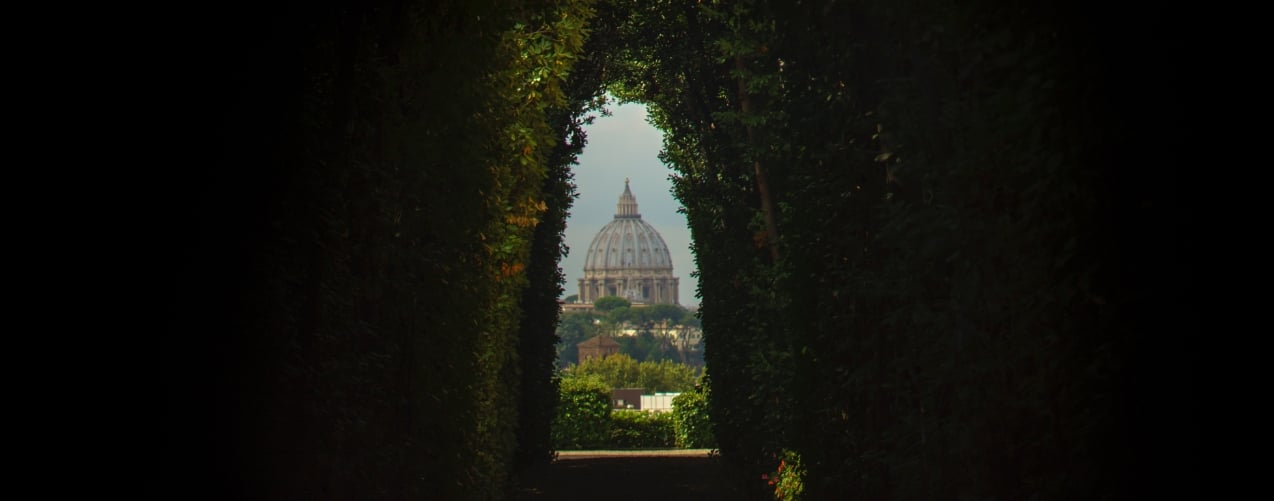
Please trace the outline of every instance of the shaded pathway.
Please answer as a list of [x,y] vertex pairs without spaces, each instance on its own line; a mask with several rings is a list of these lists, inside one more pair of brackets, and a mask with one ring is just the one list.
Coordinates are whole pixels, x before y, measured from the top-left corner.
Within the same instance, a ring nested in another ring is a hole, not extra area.
[[558,461],[524,472],[515,500],[644,500],[655,499],[661,501],[692,500],[737,500],[741,498],[738,492],[730,488],[717,459],[708,456],[708,450],[660,450],[656,451],[566,451],[559,453]]

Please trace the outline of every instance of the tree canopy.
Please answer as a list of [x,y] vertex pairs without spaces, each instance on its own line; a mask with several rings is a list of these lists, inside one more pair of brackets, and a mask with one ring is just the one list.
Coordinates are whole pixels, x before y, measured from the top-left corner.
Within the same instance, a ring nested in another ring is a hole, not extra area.
[[662,392],[679,392],[688,391],[694,388],[695,380],[694,370],[688,366],[668,360],[639,362],[624,354],[616,354],[608,356],[589,359],[571,368],[569,372],[570,377],[597,377],[611,388],[642,388],[646,394]]
[[627,308],[632,306],[632,302],[622,297],[614,296],[606,296],[597,299],[593,304],[595,309],[601,312],[605,312],[619,308]]
[[[620,344],[621,352],[638,361],[651,361],[670,360],[696,367],[702,367],[702,353],[693,343],[693,336],[701,326],[695,315],[681,306],[669,304],[656,304],[639,307],[618,306],[608,311],[574,312],[562,314],[558,325],[557,368],[565,368],[578,363],[577,344],[599,334],[610,336]],[[628,330],[636,331],[633,335],[625,335]]]

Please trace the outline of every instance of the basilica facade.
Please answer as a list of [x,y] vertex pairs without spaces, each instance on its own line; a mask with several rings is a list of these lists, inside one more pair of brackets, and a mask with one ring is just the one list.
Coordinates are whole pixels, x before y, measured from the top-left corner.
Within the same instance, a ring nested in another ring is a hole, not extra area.
[[658,232],[642,219],[626,178],[624,191],[619,198],[614,219],[603,227],[593,239],[586,252],[583,278],[579,279],[579,301],[590,304],[605,296],[620,296],[636,304],[653,304],[657,303],[678,304],[679,279],[673,275],[673,267],[668,247]]

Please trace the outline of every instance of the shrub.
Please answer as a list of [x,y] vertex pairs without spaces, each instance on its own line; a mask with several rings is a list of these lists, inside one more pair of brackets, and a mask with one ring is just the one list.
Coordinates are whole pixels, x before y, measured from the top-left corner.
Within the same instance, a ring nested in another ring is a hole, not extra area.
[[609,447],[622,448],[652,448],[673,447],[675,443],[674,421],[671,413],[661,412],[650,412],[634,410],[617,410],[612,412]]
[[557,449],[583,449],[604,446],[608,440],[611,421],[610,388],[597,377],[575,376],[565,378],[561,381],[560,401],[552,429],[553,446]]
[[675,443],[677,447],[686,448],[711,448],[716,447],[716,441],[709,416],[707,397],[704,392],[696,391],[682,393],[673,399],[673,411],[671,415],[674,425],[676,439]]

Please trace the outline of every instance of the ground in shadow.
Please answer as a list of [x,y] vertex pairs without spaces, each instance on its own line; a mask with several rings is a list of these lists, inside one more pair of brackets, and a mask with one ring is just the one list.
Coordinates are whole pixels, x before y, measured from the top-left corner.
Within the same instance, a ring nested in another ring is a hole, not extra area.
[[741,500],[741,495],[735,490],[730,489],[718,460],[705,456],[630,456],[602,457],[577,456],[559,459],[551,464],[523,472],[515,500],[655,500],[664,501],[689,500]]

